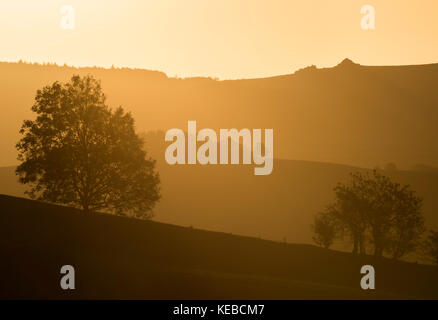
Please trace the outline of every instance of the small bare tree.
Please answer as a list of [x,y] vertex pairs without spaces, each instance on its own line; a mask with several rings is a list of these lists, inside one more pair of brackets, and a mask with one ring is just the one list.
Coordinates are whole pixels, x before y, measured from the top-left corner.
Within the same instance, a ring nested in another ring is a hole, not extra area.
[[423,244],[423,252],[427,260],[431,261],[432,262],[438,267],[438,231],[436,231],[430,230],[428,237],[426,239]]
[[330,215],[325,212],[318,214],[315,218],[313,226],[314,233],[313,240],[319,245],[327,249],[332,245],[334,240],[336,236],[336,228]]

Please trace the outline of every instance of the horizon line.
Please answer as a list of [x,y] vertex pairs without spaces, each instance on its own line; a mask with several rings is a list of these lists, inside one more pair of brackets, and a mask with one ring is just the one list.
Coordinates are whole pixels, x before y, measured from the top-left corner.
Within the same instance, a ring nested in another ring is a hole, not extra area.
[[100,65],[78,65],[68,64],[67,62],[61,63],[50,61],[27,61],[23,59],[13,60],[0,60],[0,64],[20,64],[42,66],[42,67],[46,66],[63,68],[84,69],[98,69],[111,71],[112,70],[120,70],[143,71],[160,73],[171,79],[194,79],[198,78],[207,79],[218,81],[250,80],[265,79],[287,76],[296,74],[299,71],[311,67],[316,67],[317,70],[330,69],[334,68],[342,64],[346,61],[350,61],[355,65],[363,67],[416,67],[438,65],[438,62],[410,64],[405,64],[389,65],[385,64],[379,65],[364,65],[356,62],[349,58],[344,58],[337,64],[330,66],[318,66],[313,64],[304,66],[297,68],[290,73],[279,74],[244,78],[246,77],[238,78],[222,78],[214,76],[204,75],[199,75],[181,76],[175,75],[173,76],[164,71],[155,69],[147,69],[146,67],[124,66],[115,66],[114,64],[110,66]]

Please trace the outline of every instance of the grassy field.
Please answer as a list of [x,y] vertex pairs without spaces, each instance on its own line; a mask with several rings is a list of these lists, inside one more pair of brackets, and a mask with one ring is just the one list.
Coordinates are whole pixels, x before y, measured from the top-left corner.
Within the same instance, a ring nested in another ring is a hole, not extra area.
[[[1,256],[0,273],[2,277],[0,287],[0,298],[71,298],[92,299],[96,298],[181,299],[321,299],[438,298],[438,273],[435,267],[368,257],[354,257],[348,253],[322,249],[310,245],[288,244],[222,233],[205,231],[161,223],[95,213],[87,215],[78,210],[9,196],[0,196],[0,252]],[[360,289],[360,266],[371,263],[376,269],[376,291],[365,291]],[[61,265],[74,265],[76,273],[76,290],[64,291],[59,287]]]

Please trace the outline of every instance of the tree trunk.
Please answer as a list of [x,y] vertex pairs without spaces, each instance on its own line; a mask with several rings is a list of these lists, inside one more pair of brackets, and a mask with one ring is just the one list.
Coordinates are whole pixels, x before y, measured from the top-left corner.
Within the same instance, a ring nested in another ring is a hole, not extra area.
[[383,253],[383,249],[380,245],[376,245],[375,247],[374,254],[375,257],[382,257]]
[[84,213],[89,213],[89,205],[87,201],[84,201],[82,205],[82,209]]
[[366,250],[364,242],[364,238],[363,234],[360,234],[359,238],[360,254],[362,255],[366,255]]
[[355,237],[353,241],[354,241],[353,252],[352,250],[353,255],[357,255],[358,251],[358,244],[359,242],[357,237]]
[[383,247],[382,243],[383,243],[382,239],[383,239],[381,232],[376,228],[375,227],[373,231],[374,249],[374,256],[377,257],[381,257],[383,254]]

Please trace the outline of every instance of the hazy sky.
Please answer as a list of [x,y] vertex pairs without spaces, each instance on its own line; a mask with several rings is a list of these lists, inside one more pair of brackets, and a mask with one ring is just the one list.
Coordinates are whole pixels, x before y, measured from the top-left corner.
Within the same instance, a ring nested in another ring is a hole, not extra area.
[[[241,78],[266,76],[289,73],[306,65],[333,66],[347,56],[360,64],[377,65],[414,64],[438,62],[438,0],[432,0],[305,0],[116,0],[1,0],[0,5],[0,60],[9,61],[56,62],[60,64],[138,67],[163,71],[172,76],[177,75],[182,77],[202,75],[223,78]],[[366,4],[374,5],[376,12],[376,30],[362,30],[360,22],[362,18],[361,7]],[[62,29],[60,7],[71,4],[75,11],[75,28],[71,30]]]

